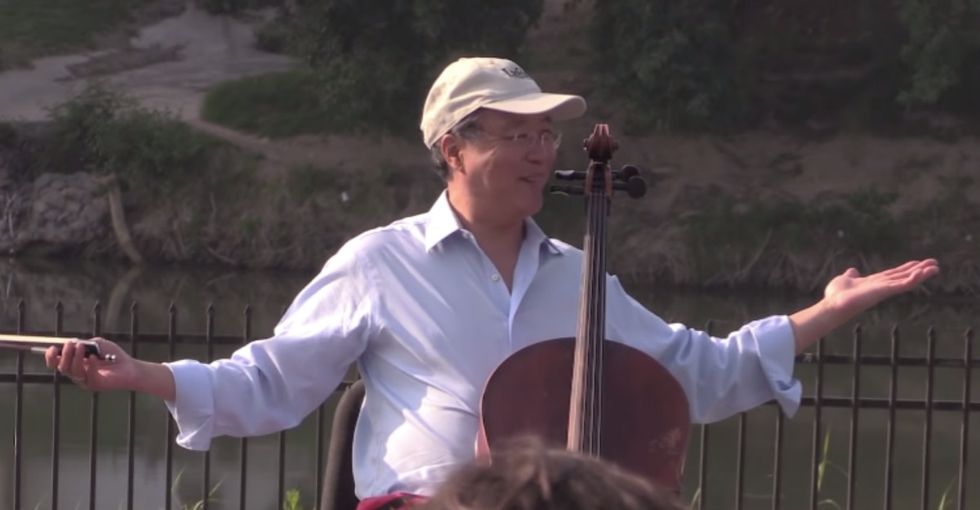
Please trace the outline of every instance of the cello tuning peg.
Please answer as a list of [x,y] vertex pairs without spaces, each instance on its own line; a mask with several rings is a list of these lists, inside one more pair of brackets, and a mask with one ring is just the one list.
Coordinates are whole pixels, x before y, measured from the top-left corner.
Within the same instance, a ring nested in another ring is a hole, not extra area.
[[581,187],[564,185],[553,185],[549,187],[549,192],[558,194],[571,195],[580,195],[584,194],[584,190]]
[[638,167],[628,164],[622,167],[616,174],[616,179],[624,181],[627,181],[631,178],[639,175],[640,171]]
[[630,198],[640,198],[644,196],[647,189],[646,183],[641,177],[633,176],[624,181],[615,182],[613,185],[613,189],[625,191]]

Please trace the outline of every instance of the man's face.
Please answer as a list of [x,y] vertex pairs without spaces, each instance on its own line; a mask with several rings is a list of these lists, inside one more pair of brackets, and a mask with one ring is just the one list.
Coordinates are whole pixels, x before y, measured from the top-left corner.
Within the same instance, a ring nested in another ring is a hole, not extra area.
[[460,170],[451,172],[450,183],[464,186],[476,205],[485,211],[492,211],[494,219],[505,221],[518,221],[537,213],[543,205],[543,189],[553,169],[556,155],[555,133],[550,118],[546,115],[518,115],[484,109],[478,116],[475,130],[460,147]]

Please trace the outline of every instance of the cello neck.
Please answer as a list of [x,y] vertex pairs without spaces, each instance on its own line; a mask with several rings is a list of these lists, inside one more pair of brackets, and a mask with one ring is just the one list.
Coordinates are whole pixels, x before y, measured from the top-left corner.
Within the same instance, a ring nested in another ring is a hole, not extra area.
[[606,193],[607,179],[611,179],[609,166],[603,162],[592,162],[586,182],[586,220],[583,253],[582,278],[572,376],[567,449],[595,456],[599,455],[600,445],[601,409],[602,349],[605,336],[606,270],[606,226],[610,201]]

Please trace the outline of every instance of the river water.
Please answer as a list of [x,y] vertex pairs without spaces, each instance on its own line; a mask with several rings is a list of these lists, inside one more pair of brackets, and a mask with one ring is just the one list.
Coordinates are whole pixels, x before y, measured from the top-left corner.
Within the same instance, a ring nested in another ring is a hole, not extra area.
[[[100,303],[104,332],[127,332],[135,303],[140,332],[166,333],[169,304],[176,305],[178,332],[203,333],[209,305],[213,305],[215,334],[241,336],[243,307],[251,306],[253,339],[268,335],[286,305],[314,273],[239,272],[218,268],[161,267],[138,269],[110,264],[0,262],[0,331],[15,330],[19,304],[23,299],[28,331],[55,330],[54,310],[59,301],[64,310],[63,331],[91,332],[93,308]],[[894,324],[901,323],[902,356],[924,355],[927,327],[935,326],[938,357],[961,357],[963,331],[976,324],[980,305],[976,300],[919,295],[886,304],[863,316],[863,354],[887,355],[890,347],[888,333]],[[660,287],[656,282],[626,281],[626,286],[637,299],[669,321],[702,327],[710,318],[714,332],[726,332],[754,318],[792,311],[811,303],[816,297],[781,292],[709,291]],[[174,474],[180,479],[166,488],[164,473],[167,413],[162,403],[139,395],[136,399],[135,508],[160,509],[167,491],[174,493],[176,508],[190,508],[202,498],[201,454],[177,449]],[[51,504],[51,440],[52,392],[49,384],[26,385],[22,508],[49,508]],[[73,387],[62,386],[59,508],[87,508],[90,395]],[[97,508],[124,508],[126,489],[127,394],[104,394],[100,400]],[[787,422],[783,458],[783,508],[805,508],[809,492],[813,411],[805,408]],[[923,412],[903,411],[898,413],[898,449],[894,460],[896,509],[920,507]],[[774,407],[749,414],[745,508],[770,508]],[[885,412],[872,409],[861,414],[857,470],[859,508],[880,507],[884,470]],[[822,439],[828,443],[826,470],[821,485],[821,499],[843,505],[848,477],[846,469],[849,410],[833,409],[824,412]],[[735,419],[713,427],[707,508],[731,508],[737,440]],[[935,414],[932,438],[932,509],[951,483],[955,494],[959,443],[959,414]],[[314,421],[310,419],[286,436],[285,487],[300,490],[303,508],[312,508],[315,476]],[[249,447],[248,508],[275,509],[277,436],[252,439]],[[212,508],[239,508],[239,441],[228,438],[217,441],[212,450],[211,486],[217,485]],[[13,384],[0,385],[0,508],[9,508],[13,497]],[[936,371],[935,399],[960,400],[962,368]],[[873,398],[888,398],[888,368],[872,367],[862,371],[862,395]],[[925,370],[905,367],[900,372],[900,398],[923,398]],[[850,395],[850,366],[839,366],[826,368],[825,395]],[[830,353],[849,354],[853,344],[848,327],[827,339],[826,348]],[[696,434],[692,440],[685,498],[693,497],[697,468]],[[813,394],[813,366],[799,366],[798,375],[804,383],[804,394]],[[142,346],[140,357],[162,360],[166,354],[162,346]],[[0,373],[13,373],[15,355],[0,351]],[[200,346],[180,345],[177,357],[203,357]],[[39,356],[26,358],[26,372],[45,372]],[[969,451],[974,458],[980,454],[980,434],[972,434]],[[980,508],[980,491],[971,490],[968,508]],[[232,347],[218,346],[217,355],[227,355]],[[980,393],[975,372],[973,396]],[[968,473],[977,480],[977,468]]]

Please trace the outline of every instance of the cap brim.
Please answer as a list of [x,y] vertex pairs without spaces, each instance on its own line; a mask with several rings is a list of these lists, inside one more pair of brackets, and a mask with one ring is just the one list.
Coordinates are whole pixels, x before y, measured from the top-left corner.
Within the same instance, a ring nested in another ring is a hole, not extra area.
[[545,93],[535,93],[515,98],[486,104],[481,107],[485,108],[510,113],[526,115],[543,114],[549,114],[554,121],[563,121],[580,117],[585,113],[587,106],[584,98],[576,95]]

